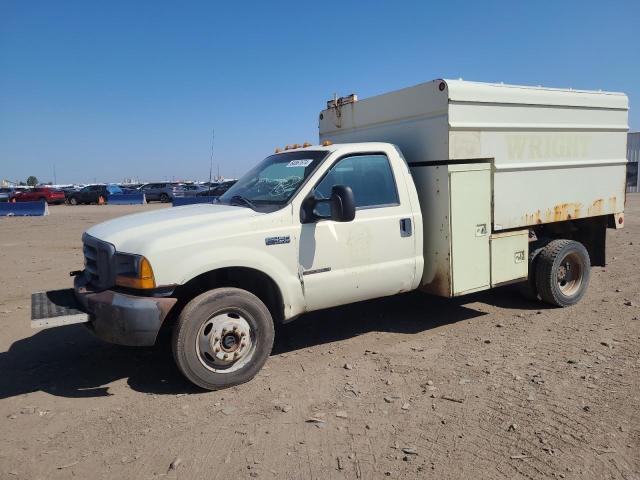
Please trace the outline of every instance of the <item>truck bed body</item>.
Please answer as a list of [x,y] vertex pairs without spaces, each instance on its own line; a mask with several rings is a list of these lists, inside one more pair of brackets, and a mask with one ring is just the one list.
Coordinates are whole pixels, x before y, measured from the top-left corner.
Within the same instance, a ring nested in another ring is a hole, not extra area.
[[457,80],[435,80],[423,84],[348,104],[338,109],[324,110],[320,122],[320,139],[337,143],[379,141],[394,143],[400,148],[409,164],[424,162],[467,162],[471,160],[490,159],[492,167],[492,224],[495,231],[563,220],[618,213],[624,210],[628,105],[627,96],[617,93],[566,90],[470,82]]
[[453,296],[485,289],[527,277],[528,230],[531,226],[623,212],[625,196],[626,144],[628,102],[625,94],[552,89],[448,80],[433,81],[363,100],[335,106],[322,111],[319,123],[320,139],[340,143],[377,141],[398,145],[410,167],[420,201],[423,220],[424,268],[421,289],[438,295]]

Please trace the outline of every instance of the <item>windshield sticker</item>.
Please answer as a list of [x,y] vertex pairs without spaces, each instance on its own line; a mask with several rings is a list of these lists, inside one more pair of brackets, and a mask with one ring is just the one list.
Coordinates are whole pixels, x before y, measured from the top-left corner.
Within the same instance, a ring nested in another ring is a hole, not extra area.
[[308,159],[304,159],[302,160],[293,160],[289,162],[286,166],[287,168],[300,167],[306,167],[310,165],[313,161],[314,160]]

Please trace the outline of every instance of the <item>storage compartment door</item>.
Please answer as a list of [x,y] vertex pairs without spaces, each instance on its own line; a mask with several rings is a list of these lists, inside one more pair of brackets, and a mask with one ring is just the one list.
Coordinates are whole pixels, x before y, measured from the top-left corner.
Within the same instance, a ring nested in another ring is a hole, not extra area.
[[453,292],[457,295],[490,288],[490,252],[489,237],[491,225],[491,195],[490,172],[489,164],[450,166],[451,229]]
[[491,235],[491,283],[493,287],[503,284],[526,279],[528,272],[528,230],[521,230],[523,231],[509,232]]

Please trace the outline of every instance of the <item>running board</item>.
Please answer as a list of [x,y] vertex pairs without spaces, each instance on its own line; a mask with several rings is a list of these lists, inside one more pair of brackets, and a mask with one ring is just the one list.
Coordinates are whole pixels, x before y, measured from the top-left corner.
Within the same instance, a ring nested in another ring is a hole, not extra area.
[[89,315],[81,310],[81,306],[77,302],[73,289],[67,289],[33,293],[31,296],[31,328],[50,328],[65,325],[80,323],[84,323],[89,321]]

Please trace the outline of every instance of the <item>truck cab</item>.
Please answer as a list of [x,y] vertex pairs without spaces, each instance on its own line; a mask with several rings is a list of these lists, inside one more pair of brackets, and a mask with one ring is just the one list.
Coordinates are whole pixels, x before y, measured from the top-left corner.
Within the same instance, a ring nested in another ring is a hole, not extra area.
[[[85,271],[75,279],[76,296],[91,316],[89,325],[98,336],[111,342],[132,345],[152,345],[167,318],[199,338],[197,360],[204,369],[200,375],[188,373],[193,381],[208,389],[219,385],[202,381],[208,372],[225,383],[236,382],[233,367],[238,359],[261,346],[259,354],[270,351],[274,322],[287,322],[305,312],[408,291],[418,287],[423,267],[421,214],[416,190],[407,165],[396,147],[382,142],[289,148],[268,157],[251,170],[212,205],[193,205],[121,217],[92,227],[84,234]],[[242,311],[224,307],[222,317],[195,334],[190,329],[191,320],[186,320],[191,302],[217,295],[222,289],[232,298],[263,305],[258,314],[248,306]],[[268,344],[259,343],[257,335],[268,331]],[[191,357],[177,347],[173,351],[187,362]],[[234,328],[248,339],[243,345],[241,336],[234,337]]]

